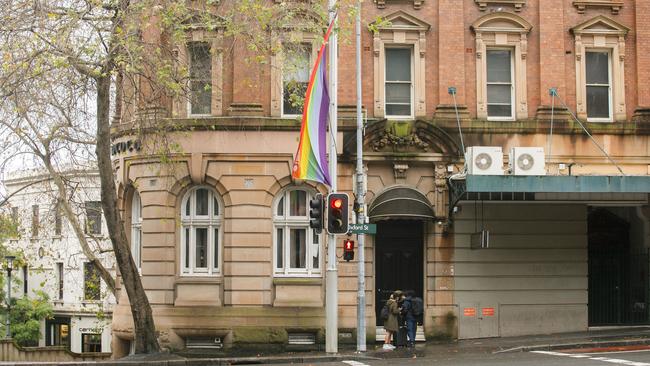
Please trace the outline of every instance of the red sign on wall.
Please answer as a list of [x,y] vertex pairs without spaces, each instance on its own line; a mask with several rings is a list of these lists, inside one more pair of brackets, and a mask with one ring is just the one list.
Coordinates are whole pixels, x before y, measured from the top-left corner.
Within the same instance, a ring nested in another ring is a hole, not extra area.
[[464,308],[463,311],[463,315],[466,317],[472,317],[476,316],[476,309],[474,308]]
[[482,315],[485,316],[494,316],[495,314],[495,309],[493,308],[483,308],[482,311]]

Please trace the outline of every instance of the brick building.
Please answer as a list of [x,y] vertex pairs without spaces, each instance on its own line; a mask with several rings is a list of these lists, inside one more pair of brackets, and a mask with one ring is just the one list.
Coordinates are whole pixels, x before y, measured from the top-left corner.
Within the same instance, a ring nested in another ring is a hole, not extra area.
[[[362,35],[363,106],[368,115],[363,145],[369,220],[378,224],[378,233],[367,241],[367,328],[370,339],[382,326],[376,314],[388,293],[397,288],[415,290],[425,301],[424,333],[429,337],[441,335],[469,338],[584,330],[595,325],[645,324],[650,323],[648,253],[650,238],[648,198],[650,165],[650,26],[643,21],[650,15],[650,2],[638,0],[379,0],[363,2],[362,23],[369,26],[379,16],[389,21]],[[195,30],[187,44],[178,46],[178,58],[189,62],[193,94],[191,101],[175,100],[161,111],[185,130],[167,136],[182,147],[165,166],[135,148],[142,142],[129,123],[114,126],[116,167],[126,221],[135,234],[132,240],[163,344],[176,349],[217,338],[227,344],[268,343],[286,344],[294,336],[313,336],[316,341],[323,340],[325,237],[310,232],[306,204],[311,196],[328,188],[291,180],[291,168],[298,141],[299,114],[288,100],[287,81],[305,83],[308,69],[283,70],[283,55],[273,55],[269,66],[252,68],[244,62],[245,45],[224,46],[227,42],[219,28],[213,32]],[[355,73],[353,62],[339,62],[339,191],[354,193]],[[339,327],[342,333],[354,333],[356,314],[356,265],[339,262]],[[124,294],[114,313],[114,352],[125,352],[133,335]],[[289,57],[314,58],[313,36],[302,34],[306,49]],[[473,173],[464,174],[463,147],[497,146],[497,151],[474,148],[466,160]],[[353,60],[354,44],[341,42],[338,60]],[[508,154],[514,148],[542,147],[531,152]],[[456,110],[465,139],[459,139]],[[592,141],[572,114],[591,132]],[[531,168],[543,172],[526,176]]]

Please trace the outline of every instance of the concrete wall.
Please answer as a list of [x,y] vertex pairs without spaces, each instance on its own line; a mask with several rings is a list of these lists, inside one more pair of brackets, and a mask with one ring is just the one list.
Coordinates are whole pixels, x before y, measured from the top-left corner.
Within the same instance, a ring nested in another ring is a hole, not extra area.
[[46,348],[36,347],[27,347],[23,348],[18,346],[10,340],[0,340],[0,361],[18,362],[33,361],[61,362],[82,361],[98,361],[110,359],[110,353],[103,353],[81,354],[73,353],[61,347],[50,347]]
[[[588,279],[587,222],[587,206],[583,204],[521,203],[491,203],[478,201],[475,208],[474,202],[463,202],[455,223],[454,286],[456,303],[460,308],[460,337],[471,338],[478,336],[509,336],[586,330],[588,325],[587,301]],[[483,226],[490,231],[489,248],[471,249],[470,242],[472,233],[480,231]],[[471,311],[464,315],[464,308],[476,308],[476,319],[471,319]],[[494,316],[482,314],[483,308],[495,308]],[[496,322],[497,329],[491,329],[489,322]]]

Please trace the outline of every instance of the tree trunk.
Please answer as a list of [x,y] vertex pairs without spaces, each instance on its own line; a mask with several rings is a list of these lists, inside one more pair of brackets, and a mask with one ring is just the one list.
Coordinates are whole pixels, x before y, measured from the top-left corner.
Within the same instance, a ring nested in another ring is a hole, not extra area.
[[97,88],[97,142],[96,149],[101,185],[101,200],[110,238],[112,243],[119,271],[129,299],[134,326],[135,354],[160,352],[160,348],[157,340],[152,310],[145,292],[135,263],[132,257],[125,230],[117,206],[117,190],[114,178],[114,172],[111,165],[110,146],[111,141],[109,116],[110,106],[110,88],[111,84],[110,73],[102,73],[104,75],[96,78]]

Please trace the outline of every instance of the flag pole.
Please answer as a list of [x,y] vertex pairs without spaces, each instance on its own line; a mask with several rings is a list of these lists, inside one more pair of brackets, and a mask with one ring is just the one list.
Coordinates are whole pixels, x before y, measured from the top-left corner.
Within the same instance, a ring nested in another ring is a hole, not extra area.
[[[356,144],[357,144],[356,179],[357,187],[356,192],[357,224],[365,224],[365,177],[363,167],[363,139],[362,98],[361,61],[361,1],[357,0],[357,11],[355,23],[356,31],[356,67],[357,121]],[[358,282],[357,305],[357,352],[366,352],[366,335],[365,312],[366,301],[365,296],[365,234],[362,233],[357,235],[358,241]]]
[[[338,353],[338,280],[336,250],[336,242],[335,235],[329,233],[328,238],[328,254],[326,276],[326,353]],[[336,28],[330,37],[329,52],[329,91],[330,99],[329,112],[330,130],[329,170],[331,183],[330,188],[330,192],[337,192],[337,151],[336,147],[337,125],[337,49],[338,47],[337,42],[338,38]],[[329,20],[331,24],[336,21],[336,0],[328,0]]]

